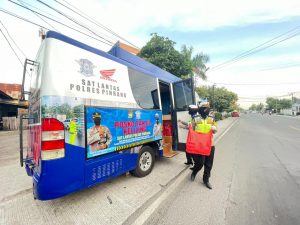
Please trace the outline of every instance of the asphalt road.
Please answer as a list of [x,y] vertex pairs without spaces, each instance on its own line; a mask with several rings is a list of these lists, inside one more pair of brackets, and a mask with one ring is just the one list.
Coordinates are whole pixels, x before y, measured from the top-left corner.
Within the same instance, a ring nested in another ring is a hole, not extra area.
[[225,136],[217,143],[215,157],[214,166],[210,180],[213,186],[213,190],[207,189],[202,182],[202,170],[198,175],[193,183],[189,180],[190,172],[186,173],[182,183],[177,188],[160,206],[151,217],[147,220],[146,224],[187,224],[191,225],[210,224],[246,225],[259,224],[300,225],[300,119],[273,115],[248,114],[242,116]]

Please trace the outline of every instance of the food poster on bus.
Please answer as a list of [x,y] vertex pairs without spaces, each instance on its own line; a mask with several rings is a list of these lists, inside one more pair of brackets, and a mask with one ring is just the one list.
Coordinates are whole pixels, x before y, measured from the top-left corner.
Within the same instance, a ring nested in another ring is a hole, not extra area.
[[130,109],[112,108],[102,108],[86,107],[86,134],[87,158],[101,155],[134,147],[142,144],[148,142],[162,139],[162,116],[161,111],[157,110]]

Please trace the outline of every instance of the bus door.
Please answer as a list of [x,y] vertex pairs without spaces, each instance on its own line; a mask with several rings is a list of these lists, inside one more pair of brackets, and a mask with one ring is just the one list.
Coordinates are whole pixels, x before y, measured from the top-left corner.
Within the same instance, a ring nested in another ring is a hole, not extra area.
[[177,154],[177,153],[173,151],[172,144],[173,140],[172,117],[172,110],[173,106],[172,105],[172,101],[171,84],[159,80],[159,89],[160,107],[162,111],[163,139],[163,156],[166,157],[171,157]]
[[173,138],[173,145],[174,149],[181,151],[185,151],[188,130],[185,125],[189,120],[190,117],[188,113],[188,106],[195,103],[194,88],[193,81],[190,77],[189,79],[187,79],[172,83],[172,95],[173,107],[172,116]]

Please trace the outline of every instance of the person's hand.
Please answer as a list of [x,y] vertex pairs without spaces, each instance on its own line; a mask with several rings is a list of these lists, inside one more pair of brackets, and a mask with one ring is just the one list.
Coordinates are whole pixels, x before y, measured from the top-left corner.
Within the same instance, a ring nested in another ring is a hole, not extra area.
[[102,143],[99,145],[100,149],[106,149],[107,148],[107,144]]

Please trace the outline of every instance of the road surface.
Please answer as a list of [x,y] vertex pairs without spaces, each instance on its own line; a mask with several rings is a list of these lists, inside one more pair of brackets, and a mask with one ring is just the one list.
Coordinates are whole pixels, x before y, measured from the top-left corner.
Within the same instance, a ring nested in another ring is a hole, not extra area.
[[248,114],[242,116],[225,136],[217,143],[213,170],[211,180],[213,190],[207,189],[202,182],[202,170],[197,176],[194,182],[190,182],[190,173],[186,173],[184,180],[160,206],[151,217],[147,220],[146,224],[181,224],[198,225],[202,224],[221,225],[260,225],[274,224],[283,225],[300,225],[300,119],[272,115]]

